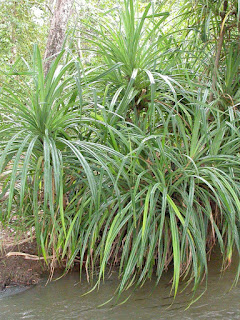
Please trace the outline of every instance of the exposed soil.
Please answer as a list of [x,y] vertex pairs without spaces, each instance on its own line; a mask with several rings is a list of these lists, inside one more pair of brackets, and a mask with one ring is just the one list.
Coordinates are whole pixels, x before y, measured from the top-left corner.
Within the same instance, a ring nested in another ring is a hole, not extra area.
[[12,234],[9,230],[3,230],[0,224],[0,291],[4,289],[6,286],[17,285],[28,285],[37,284],[40,280],[42,274],[46,271],[46,267],[44,261],[40,260],[37,256],[37,250],[36,241],[33,240],[35,239],[27,238],[16,241],[16,235]]

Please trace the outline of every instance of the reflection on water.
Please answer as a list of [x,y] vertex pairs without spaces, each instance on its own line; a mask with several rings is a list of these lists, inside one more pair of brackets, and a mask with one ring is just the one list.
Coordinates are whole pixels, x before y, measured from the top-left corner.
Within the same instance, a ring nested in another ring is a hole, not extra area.
[[1,288],[0,293],[0,301],[3,297],[4,298],[17,294],[21,293],[31,288],[30,286],[10,286],[12,287]]
[[94,291],[88,295],[82,296],[83,293],[87,292],[90,288],[86,281],[79,282],[78,274],[71,274],[60,280],[52,282],[46,286],[43,283],[24,292],[11,296],[0,299],[0,320],[7,320],[25,319],[54,320],[76,319],[85,320],[126,320],[133,320],[138,319],[151,320],[174,319],[240,319],[240,283],[229,292],[235,276],[234,271],[234,266],[222,276],[219,271],[220,267],[219,259],[216,256],[211,262],[208,283],[208,291],[193,305],[189,309],[185,310],[191,297],[187,292],[180,293],[173,305],[168,308],[172,301],[169,297],[170,288],[168,284],[170,275],[166,274],[159,285],[155,287],[153,282],[147,282],[142,288],[135,291],[127,302],[123,305],[115,306],[110,303],[99,308],[98,306],[110,299],[117,285],[117,274],[113,273],[111,278],[106,280],[99,290]]

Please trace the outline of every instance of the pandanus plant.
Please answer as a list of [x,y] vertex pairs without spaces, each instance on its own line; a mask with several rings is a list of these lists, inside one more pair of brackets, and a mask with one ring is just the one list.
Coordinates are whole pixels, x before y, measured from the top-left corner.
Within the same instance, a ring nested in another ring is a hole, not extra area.
[[116,11],[116,21],[110,18],[103,18],[98,17],[99,22],[97,27],[91,26],[90,32],[86,32],[88,44],[92,45],[92,49],[98,56],[103,65],[95,69],[96,73],[105,71],[112,68],[112,72],[103,77],[104,85],[108,82],[108,94],[114,96],[115,101],[122,98],[128,96],[128,106],[124,108],[122,102],[120,107],[116,108],[112,105],[114,111],[123,116],[130,113],[134,110],[139,113],[151,103],[153,104],[153,100],[155,89],[168,91],[172,80],[169,76],[169,67],[166,61],[166,54],[171,48],[171,43],[164,34],[161,29],[169,14],[168,12],[161,12],[161,6],[156,7],[156,12],[152,3],[148,3],[143,9],[139,10],[139,2],[132,0],[124,0],[123,5]]
[[[235,252],[240,257],[240,242],[239,223],[240,219],[239,158],[238,152],[240,144],[239,134],[235,122],[219,121],[219,116],[209,124],[208,104],[203,101],[195,101],[195,112],[184,119],[180,113],[176,114],[172,111],[162,121],[161,130],[151,135],[144,135],[132,127],[131,142],[131,149],[129,153],[128,171],[131,178],[131,188],[125,191],[122,196],[123,207],[114,210],[116,214],[110,216],[103,233],[96,255],[99,254],[100,266],[99,281],[103,278],[108,262],[114,264],[118,261],[120,268],[121,281],[118,288],[119,294],[134,284],[141,285],[155,273],[157,283],[161,278],[163,271],[169,268],[173,270],[173,287],[175,296],[178,290],[180,279],[185,279],[189,283],[194,282],[193,289],[194,293],[205,276],[207,284],[208,258],[214,248],[219,247],[223,260],[223,269],[229,265]],[[236,282],[239,278],[240,266],[236,274]]]
[[[99,143],[97,130],[94,126],[95,117],[91,119],[91,107],[84,111],[80,71],[76,62],[70,61],[63,65],[60,64],[64,52],[61,53],[51,65],[46,77],[44,76],[42,60],[39,49],[35,45],[33,57],[33,67],[22,74],[29,79],[23,85],[21,81],[13,86],[4,85],[1,90],[1,114],[4,118],[5,124],[0,133],[1,139],[0,173],[6,171],[6,167],[11,168],[7,179],[5,175],[2,196],[7,194],[7,214],[3,217],[10,220],[13,215],[23,217],[27,210],[33,213],[37,240],[41,245],[46,258],[45,248],[56,246],[60,247],[64,244],[64,240],[67,236],[67,225],[69,221],[65,213],[68,203],[73,200],[67,198],[68,186],[71,185],[72,197],[76,200],[76,194],[86,193],[92,206],[98,207],[98,196],[103,182],[114,185],[112,172],[114,167],[119,166],[118,161],[121,157],[119,153],[110,148]],[[56,234],[61,234],[57,246],[52,239],[57,239]],[[91,121],[92,129],[88,126]],[[80,75],[76,81],[76,74]],[[117,192],[116,186],[113,192]]]

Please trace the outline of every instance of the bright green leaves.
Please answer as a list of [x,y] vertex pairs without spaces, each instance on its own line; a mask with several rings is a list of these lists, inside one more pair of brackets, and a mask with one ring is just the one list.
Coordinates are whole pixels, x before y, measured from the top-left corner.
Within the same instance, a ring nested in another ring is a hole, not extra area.
[[[156,65],[160,64],[162,52],[167,51],[166,45],[161,46],[161,36],[160,27],[168,16],[166,12],[149,15],[152,4],[147,4],[139,18],[139,12],[138,3],[132,0],[126,0],[120,10],[118,18],[119,22],[118,26],[113,25],[105,18],[100,24],[99,28],[92,27],[91,37],[95,40],[88,39],[92,43],[99,56],[103,59],[105,64],[102,68],[109,70],[119,64],[119,68],[115,70],[111,73],[107,73],[105,77],[101,77],[103,82],[108,81],[117,91],[119,87],[123,85],[124,90],[122,92],[123,98],[116,112],[121,115],[125,115],[129,110],[131,100],[128,101],[128,108],[123,107],[125,99],[129,97],[140,102],[139,98],[146,98],[147,101],[149,92],[147,92],[150,83],[151,88],[150,99],[151,104],[153,104],[154,90],[153,86],[154,82],[152,72],[156,70]],[[133,94],[129,94],[129,87],[132,87]],[[125,109],[122,114],[120,110]]]
[[[80,69],[75,70],[76,64],[71,61],[61,66],[64,52],[62,52],[51,65],[48,73],[45,78],[43,71],[43,63],[39,49],[35,45],[33,57],[33,67],[28,66],[32,78],[27,78],[25,91],[21,86],[21,92],[6,86],[2,89],[1,104],[1,112],[7,120],[7,126],[0,132],[3,139],[1,146],[2,152],[0,160],[0,173],[6,170],[8,165],[11,173],[6,178],[6,187],[4,191],[8,198],[7,220],[16,214],[31,222],[35,229],[38,242],[41,246],[45,256],[52,250],[58,250],[63,245],[66,250],[70,238],[69,229],[76,232],[71,223],[71,215],[78,211],[79,201],[75,194],[91,200],[90,210],[98,210],[102,200],[101,191],[106,188],[105,183],[111,190],[111,194],[119,198],[119,191],[115,179],[116,174],[120,180],[121,175],[118,171],[122,154],[109,147],[95,141],[101,141],[102,132],[98,128],[96,119],[90,117],[88,108],[83,108],[82,86],[80,73]],[[89,141],[89,132],[94,134],[94,141]],[[25,214],[25,206],[29,208],[29,212]],[[110,130],[106,125],[106,134]],[[89,128],[89,122],[92,126],[91,132]],[[81,108],[76,107],[80,102]],[[73,240],[78,240],[76,235]],[[103,122],[101,128],[105,128]],[[79,76],[78,81],[74,81]],[[21,76],[26,77],[25,73]]]

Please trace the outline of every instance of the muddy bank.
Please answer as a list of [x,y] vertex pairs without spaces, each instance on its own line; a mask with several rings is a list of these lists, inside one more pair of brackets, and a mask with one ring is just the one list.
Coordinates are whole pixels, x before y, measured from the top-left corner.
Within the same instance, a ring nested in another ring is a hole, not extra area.
[[0,233],[0,290],[2,290],[8,286],[15,285],[27,285],[25,286],[36,284],[39,282],[43,274],[47,271],[46,266],[42,260],[38,259],[37,254],[37,249],[36,240],[28,238],[26,239],[16,240],[16,235],[9,232],[1,228]]

